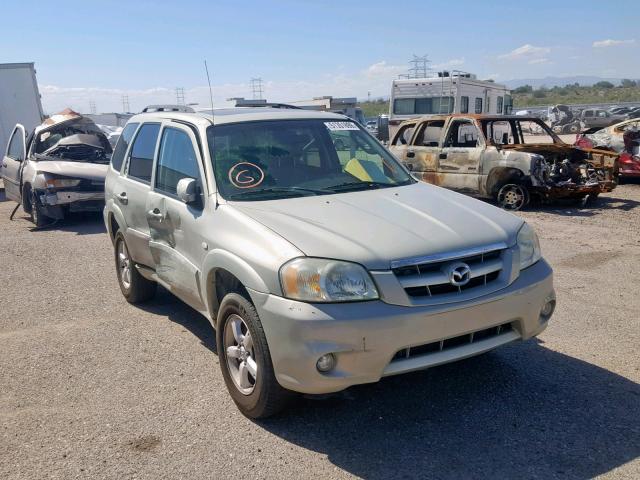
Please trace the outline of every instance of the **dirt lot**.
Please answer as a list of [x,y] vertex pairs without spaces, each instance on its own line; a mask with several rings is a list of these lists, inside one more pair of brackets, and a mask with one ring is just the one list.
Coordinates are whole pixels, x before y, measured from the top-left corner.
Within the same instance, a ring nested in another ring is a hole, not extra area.
[[7,219],[14,203],[0,201],[0,478],[337,478],[589,478],[599,475],[609,478],[640,478],[640,296],[638,277],[640,262],[640,184],[623,185],[588,209],[567,205],[521,213],[538,229],[545,255],[554,267],[559,307],[550,326],[537,341],[514,344],[481,357],[356,388],[329,400],[301,400],[289,414],[256,424],[239,414],[226,392],[218,367],[213,332],[206,320],[167,293],[161,291],[154,302],[139,308],[128,305],[120,294],[115,277],[110,244],[99,216],[78,216],[48,231],[35,231],[20,210],[14,222]]

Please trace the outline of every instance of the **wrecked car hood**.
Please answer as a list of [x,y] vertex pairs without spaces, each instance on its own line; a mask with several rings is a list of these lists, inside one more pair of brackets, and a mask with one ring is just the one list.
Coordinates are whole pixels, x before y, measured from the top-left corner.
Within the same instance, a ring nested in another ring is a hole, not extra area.
[[230,202],[233,207],[274,231],[309,256],[353,260],[371,269],[389,269],[391,261],[431,254],[448,252],[501,242],[510,245],[514,243],[517,232],[523,221],[517,217],[478,200],[441,188],[420,182],[407,186],[346,193],[255,202]]
[[88,163],[73,161],[67,161],[62,160],[58,161],[41,161],[37,162],[37,173],[47,173],[74,178],[91,180],[104,182],[108,169],[108,164],[102,164]]

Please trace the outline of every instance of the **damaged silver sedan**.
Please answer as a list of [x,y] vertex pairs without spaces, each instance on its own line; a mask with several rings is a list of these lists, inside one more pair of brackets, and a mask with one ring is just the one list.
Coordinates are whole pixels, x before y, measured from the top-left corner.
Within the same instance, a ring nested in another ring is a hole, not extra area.
[[6,197],[19,203],[37,226],[44,226],[55,220],[63,219],[67,212],[90,211],[101,211],[104,205],[104,181],[111,155],[112,149],[104,132],[91,120],[69,109],[49,117],[27,137],[24,127],[18,124],[14,129],[1,165],[0,173],[4,181]]

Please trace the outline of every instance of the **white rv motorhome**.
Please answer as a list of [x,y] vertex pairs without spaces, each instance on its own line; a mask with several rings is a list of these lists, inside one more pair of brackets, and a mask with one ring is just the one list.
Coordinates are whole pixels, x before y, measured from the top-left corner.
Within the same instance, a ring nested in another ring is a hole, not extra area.
[[445,71],[438,73],[436,77],[426,78],[409,78],[393,80],[390,99],[389,127],[391,138],[401,122],[414,117],[432,114],[470,113],[483,114],[510,114],[512,109],[512,100],[509,89],[505,86],[489,81],[478,80],[474,74],[456,71],[451,72]]

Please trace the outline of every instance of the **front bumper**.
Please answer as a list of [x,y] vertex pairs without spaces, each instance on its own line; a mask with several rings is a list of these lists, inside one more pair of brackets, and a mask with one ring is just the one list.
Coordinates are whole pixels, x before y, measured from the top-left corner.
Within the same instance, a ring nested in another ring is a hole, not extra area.
[[[357,384],[376,382],[382,377],[426,368],[476,355],[513,341],[530,338],[543,331],[547,324],[540,316],[541,309],[547,299],[555,298],[551,267],[542,259],[521,273],[517,280],[507,287],[490,295],[455,304],[414,307],[391,305],[380,301],[340,304],[308,304],[250,290],[265,331],[277,380],[285,388],[303,393],[316,394],[335,392]],[[437,342],[508,323],[512,328],[504,334],[447,349],[400,360],[396,354],[403,349]],[[316,359],[327,353],[334,353],[337,359],[337,367],[326,375],[316,370]]]
[[61,219],[65,216],[63,208],[65,208],[72,212],[90,212],[101,211],[104,207],[104,199],[105,201],[104,191],[43,191],[37,192],[39,201],[45,215],[52,218]]

